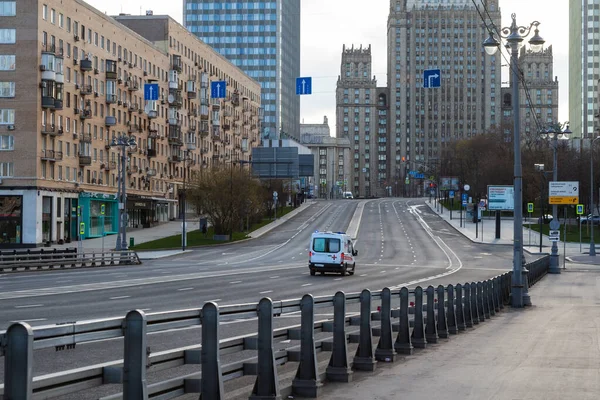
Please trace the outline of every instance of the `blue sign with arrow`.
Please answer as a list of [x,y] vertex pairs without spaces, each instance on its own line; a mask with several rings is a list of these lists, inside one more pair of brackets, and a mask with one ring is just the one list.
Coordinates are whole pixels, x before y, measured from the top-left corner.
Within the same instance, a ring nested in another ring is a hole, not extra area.
[[310,77],[298,77],[300,78],[296,78],[296,94],[299,95],[308,95],[312,94],[312,78]]
[[429,70],[424,70],[423,74],[424,84],[424,88],[436,88],[441,86],[441,70],[439,69],[431,69]]
[[215,82],[211,82],[211,98],[226,98],[226,81],[213,81]]
[[159,87],[158,83],[146,83],[144,86],[144,100],[151,101],[158,100],[159,96]]
[[465,193],[463,193],[461,197],[462,197],[462,204],[463,206],[467,205],[467,196],[469,196]]

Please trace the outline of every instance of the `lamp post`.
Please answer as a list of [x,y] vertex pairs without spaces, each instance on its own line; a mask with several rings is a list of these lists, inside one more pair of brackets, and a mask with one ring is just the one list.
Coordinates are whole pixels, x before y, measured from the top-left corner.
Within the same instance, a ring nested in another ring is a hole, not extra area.
[[188,161],[192,161],[189,156],[189,152],[187,149],[184,153],[183,164],[183,182],[182,205],[182,251],[186,251],[187,239],[186,221],[187,199],[186,185],[187,165]]
[[[540,133],[540,138],[551,140],[553,151],[553,181],[556,182],[558,178],[557,152],[559,140],[567,140],[569,139],[568,135],[572,133],[567,122],[565,123],[556,123],[548,125],[548,127]],[[558,250],[558,242],[553,240],[551,251],[549,273],[560,274]],[[552,213],[553,217],[552,221],[556,221],[558,225],[558,219],[557,204],[552,204]]]
[[126,186],[125,182],[126,180],[127,148],[134,148],[137,144],[134,137],[122,135],[117,137],[113,137],[110,147],[119,147],[121,151],[121,158],[119,175],[120,175],[119,185],[120,189],[118,194],[119,198],[119,211],[118,216],[119,220],[117,240],[115,250],[120,251],[127,250],[128,247],[126,237],[126,201],[127,197],[126,192]]
[[[520,73],[519,75],[518,58],[519,48],[524,38],[528,36],[534,26],[535,28],[534,35],[529,41],[531,50],[536,52],[541,51],[544,41],[539,35],[538,27],[539,21],[530,22],[529,27],[518,26],[516,22],[516,14],[512,13],[512,23],[510,27],[503,27],[499,33],[502,38],[506,39],[511,52],[510,67],[512,75],[511,79],[512,87],[512,98],[514,126],[513,131],[514,139],[514,219],[513,228],[514,232],[513,251],[513,268],[511,288],[511,303],[513,307],[520,308],[531,303],[527,291],[523,259],[522,195],[522,176],[521,153],[520,124],[519,83]],[[492,55],[500,48],[500,43],[490,30],[489,37],[482,43],[487,54]]]
[[593,164],[593,146],[596,141],[600,139],[600,136],[599,136],[592,140],[590,148],[590,193],[591,221],[588,220],[588,224],[591,222],[591,232],[590,241],[589,256],[596,256],[594,236],[594,187]]

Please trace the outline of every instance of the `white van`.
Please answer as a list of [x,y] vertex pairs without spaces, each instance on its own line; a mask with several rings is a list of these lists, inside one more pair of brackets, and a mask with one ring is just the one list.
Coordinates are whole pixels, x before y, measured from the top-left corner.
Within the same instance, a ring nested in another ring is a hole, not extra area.
[[310,274],[314,276],[317,271],[323,274],[326,272],[338,272],[345,276],[347,274],[354,275],[355,269],[355,257],[359,252],[355,250],[351,237],[343,232],[321,232],[317,231],[312,234],[311,241],[309,247],[309,264]]
[[346,199],[352,199],[354,198],[352,192],[343,192],[343,198]]

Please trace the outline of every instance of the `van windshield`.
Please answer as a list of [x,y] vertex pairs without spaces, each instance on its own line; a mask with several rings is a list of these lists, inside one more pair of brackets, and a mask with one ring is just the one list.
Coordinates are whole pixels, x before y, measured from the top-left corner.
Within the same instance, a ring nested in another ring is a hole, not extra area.
[[340,243],[341,243],[340,239],[334,238],[313,238],[313,251],[315,252],[336,253],[340,251]]

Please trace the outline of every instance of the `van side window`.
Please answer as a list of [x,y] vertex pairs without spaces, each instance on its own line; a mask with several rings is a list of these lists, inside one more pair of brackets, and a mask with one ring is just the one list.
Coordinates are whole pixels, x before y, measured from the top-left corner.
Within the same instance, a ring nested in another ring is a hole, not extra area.
[[316,252],[325,252],[325,250],[326,238],[315,238],[313,242],[313,250]]
[[340,240],[338,239],[330,239],[328,240],[329,244],[329,252],[334,253],[336,253],[340,251]]

